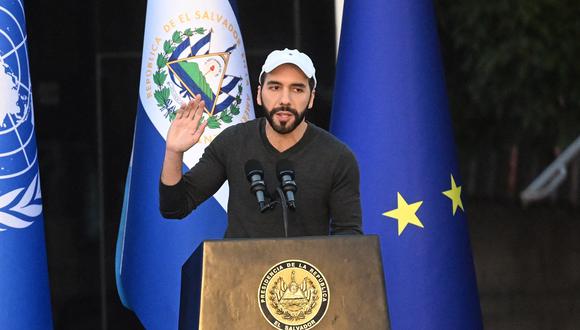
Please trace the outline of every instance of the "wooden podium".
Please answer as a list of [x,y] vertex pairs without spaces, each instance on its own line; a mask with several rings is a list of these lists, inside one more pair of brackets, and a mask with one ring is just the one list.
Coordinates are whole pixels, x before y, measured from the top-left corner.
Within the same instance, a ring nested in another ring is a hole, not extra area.
[[318,329],[389,329],[388,314],[378,236],[332,236],[273,239],[244,239],[204,241],[186,262],[182,269],[181,299],[179,329],[270,329],[274,328],[287,330]]

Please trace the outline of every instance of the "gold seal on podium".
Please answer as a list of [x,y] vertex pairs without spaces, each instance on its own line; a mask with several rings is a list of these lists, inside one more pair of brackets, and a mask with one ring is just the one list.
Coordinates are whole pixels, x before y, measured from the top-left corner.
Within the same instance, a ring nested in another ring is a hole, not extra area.
[[287,260],[279,263],[267,271],[262,279],[258,292],[258,299],[261,312],[271,325],[277,329],[294,330],[310,329],[317,326],[327,312],[330,295],[328,283],[321,272],[309,263],[301,260]]

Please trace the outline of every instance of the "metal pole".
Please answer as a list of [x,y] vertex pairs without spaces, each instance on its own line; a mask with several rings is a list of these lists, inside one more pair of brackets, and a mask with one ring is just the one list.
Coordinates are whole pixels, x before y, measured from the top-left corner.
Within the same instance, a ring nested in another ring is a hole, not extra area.
[[565,180],[567,173],[566,166],[580,154],[580,136],[578,136],[574,142],[569,146],[526,188],[520,195],[521,200],[525,204],[545,198],[558,188],[558,186]]

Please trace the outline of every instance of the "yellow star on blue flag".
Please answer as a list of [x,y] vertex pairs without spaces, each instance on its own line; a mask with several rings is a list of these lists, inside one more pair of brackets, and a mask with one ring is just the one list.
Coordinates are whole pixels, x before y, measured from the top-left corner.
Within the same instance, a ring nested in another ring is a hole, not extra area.
[[461,198],[461,186],[457,186],[453,176],[451,173],[451,189],[446,191],[444,191],[441,193],[451,199],[452,203],[453,213],[454,216],[456,212],[456,211],[458,207],[463,211],[465,211],[463,207],[462,201]]
[[387,212],[382,215],[393,218],[398,220],[398,233],[399,237],[408,224],[411,224],[421,228],[424,228],[423,224],[417,216],[416,213],[420,207],[422,205],[423,201],[416,202],[409,205],[399,192],[397,194],[397,208]]
[[[455,154],[455,145],[445,89],[444,73],[437,37],[437,22],[432,1],[384,0],[345,0],[342,26],[340,47],[337,62],[331,125],[330,130],[355,153],[360,167],[360,193],[365,234],[377,234],[381,236],[381,247],[385,280],[388,285],[389,318],[393,329],[483,329],[480,304],[465,212],[458,212],[457,208],[463,209],[460,182],[447,175],[459,172]],[[354,116],[352,109],[365,109],[364,115]],[[392,218],[397,221],[398,235],[394,238],[395,224]],[[395,52],[392,45],[397,45]]]

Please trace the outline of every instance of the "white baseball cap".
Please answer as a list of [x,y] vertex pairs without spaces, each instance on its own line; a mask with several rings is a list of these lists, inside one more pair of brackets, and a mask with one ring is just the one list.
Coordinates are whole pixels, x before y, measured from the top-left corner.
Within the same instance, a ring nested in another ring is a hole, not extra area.
[[317,83],[315,75],[315,69],[312,61],[309,56],[295,49],[291,50],[287,48],[283,50],[275,50],[270,53],[267,57],[262,67],[262,70],[259,76],[259,82],[261,82],[262,76],[264,73],[268,73],[270,72],[279,66],[286,63],[293,64],[300,68],[303,72],[310,80],[311,77],[314,81],[314,89]]

